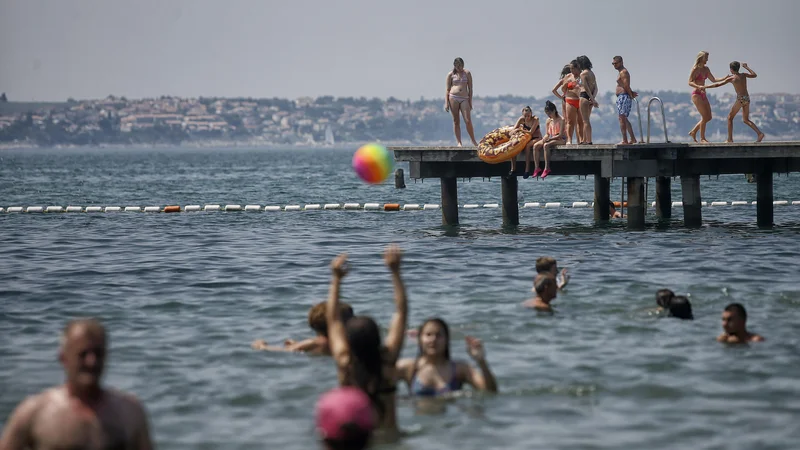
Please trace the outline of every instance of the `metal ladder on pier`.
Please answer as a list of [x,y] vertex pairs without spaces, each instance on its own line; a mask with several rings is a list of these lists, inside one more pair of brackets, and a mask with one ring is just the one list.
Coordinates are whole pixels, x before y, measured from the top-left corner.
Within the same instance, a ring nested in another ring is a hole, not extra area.
[[[668,134],[666,124],[666,120],[663,102],[659,97],[654,96],[648,101],[647,108],[647,134],[645,143],[649,144],[651,136],[651,108],[654,101],[659,103],[665,140],[665,143],[669,143]],[[640,142],[644,138],[644,134],[642,126],[642,122],[640,106],[638,99],[632,98],[636,105],[640,134]],[[621,190],[621,198],[620,202],[621,214],[624,214],[624,203],[626,182],[624,177],[622,177]],[[649,182],[649,178],[645,176],[645,202],[648,198]]]

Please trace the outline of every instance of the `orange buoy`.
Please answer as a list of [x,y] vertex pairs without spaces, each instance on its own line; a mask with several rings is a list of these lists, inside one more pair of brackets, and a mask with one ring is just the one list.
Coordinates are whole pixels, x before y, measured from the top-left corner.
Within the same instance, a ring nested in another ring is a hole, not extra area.
[[181,210],[180,206],[167,206],[163,209],[165,213],[180,212]]
[[527,131],[510,127],[502,127],[492,131],[483,137],[478,146],[478,157],[485,162],[492,164],[500,163],[511,159],[523,151],[532,138],[532,135]]
[[[618,201],[614,201],[613,204],[615,208],[619,208],[621,205],[622,204]],[[628,201],[624,202],[624,207],[628,207]]]
[[388,203],[384,205],[384,210],[387,211],[399,211],[400,209],[400,205],[396,203]]

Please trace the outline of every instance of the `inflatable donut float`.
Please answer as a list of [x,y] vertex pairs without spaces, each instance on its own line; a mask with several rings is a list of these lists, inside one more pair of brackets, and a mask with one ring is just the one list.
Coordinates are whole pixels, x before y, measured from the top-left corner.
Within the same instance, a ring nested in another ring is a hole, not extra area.
[[483,137],[479,143],[478,148],[478,155],[481,160],[490,164],[494,164],[506,161],[518,155],[532,139],[530,132],[520,129],[515,130],[513,127],[501,127],[490,132]]

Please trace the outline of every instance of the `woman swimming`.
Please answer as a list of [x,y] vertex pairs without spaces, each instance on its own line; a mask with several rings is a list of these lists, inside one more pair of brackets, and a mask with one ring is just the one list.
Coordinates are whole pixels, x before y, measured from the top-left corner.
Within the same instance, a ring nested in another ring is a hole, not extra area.
[[[534,145],[534,159],[535,169],[532,175],[533,179],[541,174],[542,180],[550,174],[549,161],[549,150],[554,147],[565,143],[565,128],[564,120],[560,116],[555,105],[551,102],[547,100],[544,110],[548,117],[546,124],[546,135]],[[539,154],[544,151],[545,168],[543,172],[539,169]]]
[[445,111],[451,112],[454,124],[454,131],[458,146],[462,147],[459,111],[464,119],[467,131],[471,139],[473,145],[477,147],[478,144],[475,138],[471,116],[473,92],[473,82],[471,72],[465,69],[463,59],[459,57],[454,60],[453,66],[453,70],[447,74],[446,83]]
[[396,417],[396,404],[395,367],[402,347],[406,331],[408,310],[407,299],[404,285],[400,275],[401,250],[395,246],[389,246],[385,252],[384,258],[387,266],[391,270],[394,289],[395,312],[388,331],[385,347],[381,341],[381,334],[378,326],[372,318],[364,316],[355,316],[344,323],[339,312],[339,294],[341,281],[348,271],[346,254],[341,254],[332,261],[331,266],[333,275],[327,305],[326,315],[331,353],[336,363],[339,385],[344,386],[353,386],[359,388],[369,396],[378,419],[378,430],[382,439],[392,441],[400,437]]
[[[719,87],[728,81],[727,77],[721,80],[715,79],[707,65],[709,57],[709,53],[705,51],[700,51],[696,57],[695,63],[691,70],[688,83],[690,87],[694,88],[691,94],[691,99],[701,116],[700,120],[692,129],[689,134],[696,143],[697,141],[696,135],[699,129],[702,143],[708,143],[705,134],[707,124],[712,118],[712,110],[706,93],[706,89]],[[705,86],[705,79],[711,80],[713,84]]]
[[477,370],[465,362],[450,360],[450,337],[448,325],[442,319],[432,318],[424,322],[418,331],[418,354],[416,358],[403,359],[397,363],[398,378],[406,381],[411,395],[429,397],[442,395],[461,390],[464,384],[470,384],[474,389],[497,392],[497,383],[486,361],[482,341],[470,336],[465,337],[468,353],[478,365]]

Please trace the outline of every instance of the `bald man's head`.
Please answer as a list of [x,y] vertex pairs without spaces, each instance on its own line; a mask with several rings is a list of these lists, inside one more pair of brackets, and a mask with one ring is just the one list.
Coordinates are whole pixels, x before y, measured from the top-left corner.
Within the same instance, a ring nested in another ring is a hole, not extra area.
[[107,339],[105,327],[98,321],[94,319],[76,319],[67,323],[62,332],[60,353],[59,358],[65,370],[67,382],[73,389],[80,390],[99,388],[100,379],[103,373],[107,348]]

